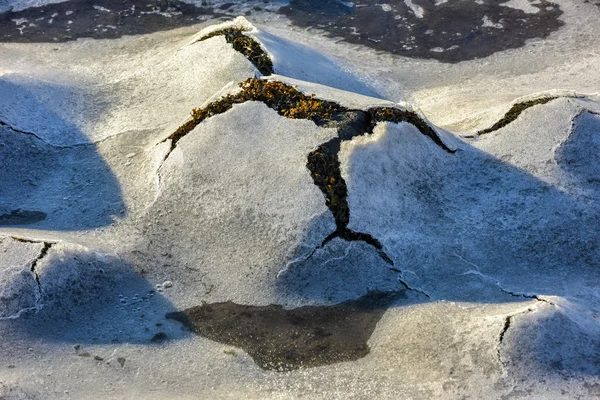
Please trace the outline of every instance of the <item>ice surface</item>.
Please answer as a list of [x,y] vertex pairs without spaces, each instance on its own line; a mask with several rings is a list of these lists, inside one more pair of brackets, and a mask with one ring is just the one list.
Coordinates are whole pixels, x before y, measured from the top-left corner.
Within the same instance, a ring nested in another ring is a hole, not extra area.
[[[191,39],[203,26],[112,40],[81,40],[64,44],[0,44],[0,147],[3,174],[0,197],[0,397],[12,394],[40,398],[151,398],[180,397],[272,399],[309,398],[442,398],[494,398],[527,394],[531,398],[598,397],[597,350],[600,329],[598,168],[599,88],[596,6],[563,2],[566,25],[551,38],[486,58],[453,65],[386,55],[295,29],[275,20],[249,31],[274,59],[275,79],[297,86],[302,92],[358,109],[383,104],[413,110],[445,129],[433,128],[458,151],[451,155],[410,124],[379,123],[371,133],[343,142],[338,157],[347,187],[351,229],[373,235],[393,264],[385,260],[373,245],[336,239],[322,243],[335,229],[334,220],[306,165],[308,154],[337,134],[306,120],[288,120],[263,104],[251,101],[201,122],[170,151],[171,141],[164,139],[189,117],[190,111],[236,89],[236,83],[256,74],[252,64],[219,37],[199,43]],[[190,334],[164,314],[189,307],[227,301],[253,306],[280,304],[287,308],[335,303],[369,294],[398,290],[407,296],[384,313],[369,341],[369,354],[358,360],[283,373],[261,370],[243,350]],[[475,138],[463,137],[496,123],[513,104],[545,95],[560,98],[528,109],[504,128]]]
[[38,290],[34,275],[31,271],[31,263],[37,257],[43,246],[38,243],[15,243],[14,239],[6,237],[0,240],[0,249],[2,249],[2,257],[0,260],[0,320],[15,319],[19,317],[25,312],[35,310],[37,305]]
[[[143,68],[127,69],[124,73],[123,68],[129,61],[103,66],[97,54],[96,60],[76,71],[68,71],[72,66],[53,71],[52,77],[34,78],[24,69],[0,76],[0,120],[20,130],[32,132],[49,143],[57,145],[68,145],[94,142],[126,131],[162,128],[172,132],[189,113],[191,109],[200,105],[228,82],[241,81],[254,75],[254,67],[221,38],[186,46],[178,46],[175,42],[167,52],[151,52],[142,57],[144,64]],[[92,58],[94,50],[89,48],[84,51]],[[97,76],[97,68],[103,68],[102,77]]]
[[[277,273],[297,248],[300,253],[310,251],[335,229],[333,219],[327,209],[320,191],[313,183],[306,165],[308,154],[318,146],[336,135],[335,130],[320,128],[310,121],[285,119],[261,103],[251,102],[235,106],[231,111],[207,120],[181,139],[160,170],[162,194],[148,211],[147,220],[151,225],[144,236],[166,246],[160,250],[152,249],[153,254],[164,251],[178,255],[178,261],[172,265],[176,274],[182,264],[190,266],[190,278],[176,280],[185,299],[182,305],[189,306],[197,305],[200,300],[232,300],[238,302],[267,304],[277,298],[278,294],[268,287],[274,284]],[[205,295],[197,289],[198,277],[205,277],[205,284],[214,287]],[[190,210],[186,203],[193,198],[195,207]],[[185,227],[187,235],[181,235],[178,226]],[[199,242],[203,243],[199,252],[197,247]]]

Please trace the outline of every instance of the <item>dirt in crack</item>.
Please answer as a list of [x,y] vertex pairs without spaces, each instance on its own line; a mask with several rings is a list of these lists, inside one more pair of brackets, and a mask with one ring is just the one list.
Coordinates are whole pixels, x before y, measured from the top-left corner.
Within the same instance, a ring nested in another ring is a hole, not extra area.
[[[325,196],[327,206],[335,219],[336,230],[323,241],[321,247],[337,237],[349,241],[362,241],[376,248],[380,256],[386,263],[393,265],[392,261],[383,250],[383,246],[377,239],[366,233],[356,232],[349,229],[350,211],[347,200],[348,192],[346,183],[341,174],[338,155],[342,141],[349,140],[355,137],[371,133],[378,122],[406,122],[412,124],[423,134],[429,137],[438,145],[448,152],[452,152],[439,138],[430,126],[414,112],[388,107],[377,107],[365,111],[348,109],[336,103],[318,99],[313,95],[305,95],[292,86],[276,81],[265,81],[254,77],[239,84],[242,90],[237,93],[228,95],[202,108],[192,110],[192,119],[181,126],[171,135],[171,151],[175,148],[179,140],[207,118],[230,110],[234,105],[250,101],[260,101],[276,111],[282,116],[293,119],[307,119],[322,127],[335,128],[338,136],[321,145],[308,155],[307,166],[315,183]],[[170,151],[164,158],[168,158]]]
[[503,366],[506,366],[504,361],[502,357],[501,347],[503,344],[504,338],[511,325],[512,320],[512,316],[507,316],[505,319],[503,328],[499,336],[498,351],[497,349],[498,355],[498,359]]
[[43,242],[43,247],[38,256],[32,263],[30,269],[35,278],[38,288],[38,290],[41,296],[41,283],[39,277],[39,275],[36,269],[38,262],[45,257],[50,249],[53,245],[53,243],[45,242]]
[[246,57],[258,70],[262,74],[266,76],[270,75],[274,73],[273,64],[271,59],[265,52],[257,41],[250,37],[244,34],[242,29],[233,27],[213,32],[201,38],[199,41],[203,41],[216,36],[223,36],[228,43],[231,44],[234,49]]
[[536,105],[540,105],[548,103],[553,100],[559,98],[557,95],[552,97],[546,97],[514,104],[508,112],[498,121],[492,126],[486,129],[481,130],[477,132],[475,136],[481,135],[493,132],[502,128],[513,122],[520,116],[522,112]]
[[405,291],[397,292],[372,292],[358,299],[327,306],[308,306],[292,309],[285,309],[280,305],[256,306],[242,305],[231,302],[205,304],[182,311],[167,314],[167,318],[177,320],[197,334],[220,343],[241,348],[249,354],[258,366],[266,370],[286,371],[360,359],[369,353],[368,341],[377,324],[387,309],[398,300],[407,298]]

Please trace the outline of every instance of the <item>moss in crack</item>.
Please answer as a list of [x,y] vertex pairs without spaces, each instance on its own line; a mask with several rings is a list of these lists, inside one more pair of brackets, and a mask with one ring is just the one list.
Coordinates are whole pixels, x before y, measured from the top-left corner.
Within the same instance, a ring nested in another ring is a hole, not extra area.
[[492,132],[502,128],[516,120],[523,111],[536,105],[545,104],[560,97],[558,95],[553,97],[546,97],[528,101],[523,102],[515,104],[511,108],[504,116],[491,127],[477,132],[477,135],[480,135]]
[[244,55],[263,75],[267,76],[273,74],[274,70],[272,61],[256,40],[244,34],[244,30],[236,27],[232,27],[212,32],[200,39],[200,42],[216,36],[224,36],[227,42],[232,45],[234,49]]
[[332,118],[333,113],[344,109],[340,105],[327,101],[315,99],[314,95],[308,96],[298,91],[295,87],[279,82],[270,82],[255,78],[251,78],[239,84],[242,90],[237,93],[228,95],[202,108],[194,109],[191,114],[192,119],[181,126],[168,138],[172,140],[172,150],[178,141],[204,120],[212,116],[223,113],[232,108],[234,104],[239,104],[249,101],[260,101],[276,111],[283,116],[294,119],[309,119],[320,125]]
[[349,222],[350,213],[347,201],[347,187],[345,182],[341,175],[340,165],[338,156],[341,141],[339,138],[335,138],[319,146],[316,150],[310,153],[306,165],[310,172],[315,185],[317,185],[324,195],[326,199],[326,205],[332,213],[337,225],[337,230],[345,230]]
[[394,122],[392,123],[406,122],[413,125],[423,134],[430,138],[439,146],[445,150],[452,153],[455,152],[444,144],[434,130],[417,114],[413,112],[405,110],[389,107],[376,107],[369,110],[372,120],[372,128],[379,122]]
[[308,119],[318,125],[337,129],[338,136],[321,145],[308,155],[306,165],[314,182],[322,192],[326,200],[326,204],[335,219],[336,230],[323,241],[322,246],[335,238],[339,238],[349,241],[363,241],[375,247],[380,255],[388,264],[393,265],[392,261],[383,251],[383,247],[379,241],[368,234],[349,230],[350,211],[347,199],[348,193],[346,183],[341,174],[340,164],[338,156],[342,141],[350,140],[354,137],[371,133],[378,122],[407,122],[416,126],[420,132],[429,137],[437,144],[448,152],[452,152],[439,138],[430,126],[415,113],[389,107],[377,107],[366,111],[350,110],[336,103],[318,99],[313,95],[308,96],[298,91],[295,87],[279,82],[251,78],[239,84],[241,91],[226,96],[204,107],[192,110],[192,119],[177,129],[168,139],[172,139],[171,150],[175,148],[179,140],[207,118],[230,110],[234,105],[250,101],[260,101],[284,117],[294,119]]

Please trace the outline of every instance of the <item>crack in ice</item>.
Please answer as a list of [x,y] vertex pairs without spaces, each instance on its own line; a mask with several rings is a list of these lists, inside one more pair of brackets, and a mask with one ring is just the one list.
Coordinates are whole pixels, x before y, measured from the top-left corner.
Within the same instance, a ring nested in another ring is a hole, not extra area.
[[499,280],[485,274],[481,272],[480,267],[457,254],[453,253],[454,256],[458,258],[465,263],[472,266],[476,268],[476,270],[469,270],[458,275],[474,275],[478,276],[495,284],[501,292],[505,293],[514,297],[518,297],[532,299],[552,305],[557,307],[557,304],[551,301],[541,297],[537,294],[524,293],[512,291],[504,288]]

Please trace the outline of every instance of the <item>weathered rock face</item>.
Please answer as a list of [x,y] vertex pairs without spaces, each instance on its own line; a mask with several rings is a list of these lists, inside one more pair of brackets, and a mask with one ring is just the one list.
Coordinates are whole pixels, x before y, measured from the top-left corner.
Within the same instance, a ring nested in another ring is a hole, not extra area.
[[[103,398],[157,397],[254,398],[386,398],[492,398],[527,393],[540,397],[593,397],[596,391],[600,270],[598,136],[600,98],[560,92],[515,96],[485,118],[485,106],[476,113],[477,127],[462,138],[430,123],[421,112],[397,102],[373,97],[383,86],[356,79],[355,71],[319,51],[257,28],[240,18],[193,34],[186,30],[100,42],[89,40],[57,45],[60,52],[43,45],[0,45],[7,57],[0,60],[0,119],[0,217],[0,396]],[[275,74],[261,76],[253,56],[270,56]],[[250,47],[242,49],[220,36],[232,31]],[[429,63],[422,73],[442,74],[438,63]],[[30,46],[49,59],[33,63]],[[74,53],[82,59],[78,67],[71,64]],[[397,63],[381,66],[393,71]]]

